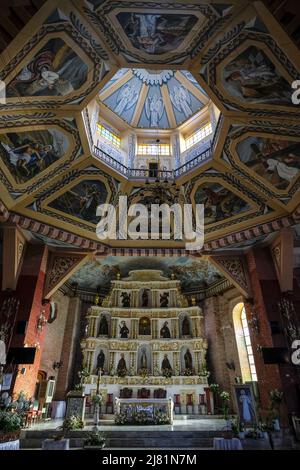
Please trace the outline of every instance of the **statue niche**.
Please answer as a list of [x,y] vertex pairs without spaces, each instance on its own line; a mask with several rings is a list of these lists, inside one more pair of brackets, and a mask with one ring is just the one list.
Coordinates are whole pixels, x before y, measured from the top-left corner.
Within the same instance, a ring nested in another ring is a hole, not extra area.
[[143,289],[141,292],[140,299],[140,303],[142,308],[146,308],[151,307],[151,291],[148,289]]
[[124,322],[123,320],[119,326],[120,338],[128,338],[129,332],[129,328],[127,326],[125,321]]
[[98,375],[100,371],[102,372],[104,371],[105,355],[102,349],[101,349],[97,357],[96,371],[97,375]]
[[168,307],[169,303],[169,292],[165,292],[162,294],[160,294],[160,306],[161,308],[165,308]]
[[131,296],[130,294],[126,292],[122,292],[121,294],[122,302],[122,307],[126,308],[130,307],[130,300]]
[[151,335],[151,323],[149,318],[147,317],[142,317],[139,321],[139,335]]
[[118,360],[117,369],[117,373],[119,377],[123,377],[126,376],[127,372],[127,367],[126,362],[124,357],[124,353],[121,353],[121,356],[119,362]]
[[138,353],[138,360],[137,362],[138,374],[142,374],[142,373],[147,371],[148,373],[151,369],[151,353],[147,345],[144,345],[139,348]]
[[194,375],[195,373],[194,367],[193,358],[191,351],[188,347],[183,347],[181,351],[181,366],[182,374],[185,375]]
[[108,336],[109,332],[109,328],[108,321],[106,315],[101,315],[100,320],[99,327],[98,336]]
[[190,320],[188,316],[186,314],[183,319],[181,328],[182,336],[191,336]]
[[160,330],[160,337],[163,338],[171,338],[171,335],[170,330],[168,326],[168,322],[166,321],[165,321],[161,329]]

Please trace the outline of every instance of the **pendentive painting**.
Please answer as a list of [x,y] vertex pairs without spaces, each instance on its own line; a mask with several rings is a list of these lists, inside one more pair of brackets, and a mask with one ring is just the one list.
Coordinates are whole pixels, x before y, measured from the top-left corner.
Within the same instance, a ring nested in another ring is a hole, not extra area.
[[288,105],[292,105],[291,98],[291,86],[281,74],[263,51],[254,46],[250,46],[232,61],[224,67],[222,74],[222,82],[224,87],[230,95],[239,100],[249,103],[263,104]]
[[88,73],[88,65],[60,38],[53,38],[25,65],[19,73],[7,86],[7,98],[26,96],[26,97],[41,96],[64,96],[80,88],[86,82]]
[[108,193],[105,185],[103,182],[94,180],[86,180],[73,187],[50,203],[49,206],[53,208],[61,211],[67,214],[87,221],[95,224],[99,221],[99,217],[96,216],[96,212],[98,205],[105,203]]
[[197,16],[185,14],[150,14],[140,13],[122,12],[116,16],[121,25],[132,46],[140,50],[149,54],[156,54],[158,55],[176,50],[191,31],[198,20]]
[[69,141],[66,135],[57,129],[53,128],[46,130],[42,130],[19,132],[11,132],[0,135],[0,157],[18,184],[24,183],[37,176],[41,172],[49,167],[59,159],[64,156],[69,146]]
[[300,142],[262,137],[251,136],[237,144],[237,151],[240,161],[272,185],[278,189],[285,190],[295,178],[299,175],[300,169]]
[[198,188],[194,198],[196,204],[204,204],[204,224],[210,224],[221,221],[239,214],[251,208],[249,204],[226,188],[217,183],[212,183],[208,182]]

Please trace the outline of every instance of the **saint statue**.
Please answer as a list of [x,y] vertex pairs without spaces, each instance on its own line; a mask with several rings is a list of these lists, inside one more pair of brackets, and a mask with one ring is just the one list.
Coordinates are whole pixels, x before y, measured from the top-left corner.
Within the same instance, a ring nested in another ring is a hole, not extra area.
[[108,335],[108,324],[107,319],[105,315],[102,315],[100,321],[99,329],[99,333],[98,336],[103,335]]
[[182,323],[182,335],[185,336],[190,336],[190,324],[189,320],[187,316],[185,316]]
[[161,365],[162,370],[172,370],[172,368],[168,358],[168,355],[166,354],[165,353],[164,358],[162,362],[162,367]]
[[189,349],[187,349],[185,355],[184,353],[185,368],[188,369],[192,369],[193,365],[192,356]]
[[169,331],[168,323],[169,322],[165,321],[160,331],[160,336],[163,338],[171,338],[170,329]]
[[143,347],[141,355],[141,369],[147,369],[147,358],[146,351]]
[[126,292],[122,292],[121,294],[122,302],[122,306],[125,307],[130,307],[130,299],[131,295]]
[[121,357],[119,361],[117,366],[117,370],[118,374],[123,372],[123,373],[127,371],[127,369],[126,362],[124,357],[124,353],[121,353]]
[[149,302],[148,293],[146,289],[144,291],[143,289],[142,298],[142,307],[147,307]]
[[164,292],[164,293],[160,295],[160,307],[164,308],[167,307],[168,307],[169,299],[169,294],[168,292]]
[[100,350],[100,351],[97,357],[97,375],[101,369],[102,372],[103,371],[105,359],[105,355],[103,351],[104,350]]
[[120,333],[120,337],[123,338],[128,338],[129,330],[127,326],[125,321],[122,321],[120,327],[119,325]]

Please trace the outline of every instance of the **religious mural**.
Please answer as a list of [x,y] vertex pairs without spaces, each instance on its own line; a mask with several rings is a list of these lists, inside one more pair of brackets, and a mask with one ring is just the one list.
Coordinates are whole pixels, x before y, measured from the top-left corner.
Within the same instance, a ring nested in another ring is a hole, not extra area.
[[245,201],[226,188],[217,183],[212,183],[208,182],[198,188],[194,197],[196,204],[204,204],[204,220],[205,224],[210,224],[215,223],[239,214],[250,209],[250,205]]
[[25,96],[64,96],[78,89],[84,84],[87,79],[88,73],[88,65],[60,38],[53,38],[47,42],[45,46],[25,65],[19,73],[7,86],[7,98]]
[[165,276],[170,277],[173,273],[177,279],[180,280],[183,289],[192,289],[200,285],[205,286],[212,283],[221,278],[220,273],[211,263],[204,259],[194,260],[190,257],[170,258],[154,257],[156,258],[146,257],[131,257],[107,256],[104,261],[96,260],[89,262],[78,270],[72,277],[71,282],[75,282],[82,287],[86,286],[95,289],[100,285],[108,288],[112,280],[116,279],[118,274],[123,278],[128,277],[129,271],[136,270],[147,269],[162,270]]
[[155,54],[159,55],[176,50],[188,35],[198,20],[197,16],[182,14],[149,14],[141,13],[121,12],[116,16],[121,25],[126,35],[129,39],[133,47],[149,54]]
[[[124,74],[118,72],[106,85],[100,93],[100,100],[102,92],[104,94],[103,103],[124,120],[135,127],[142,128],[171,128],[171,119],[175,119],[177,125],[179,125],[200,110],[206,105],[205,99],[206,95],[204,91],[199,86],[191,74],[175,73],[175,70],[162,70],[132,69],[131,68],[132,75],[125,84],[122,80]],[[187,88],[184,79],[190,80],[192,91]],[[140,116],[138,122],[132,122],[136,115]],[[118,81],[121,82],[118,89]],[[109,93],[109,87],[113,92]],[[161,91],[164,86],[164,93]],[[127,71],[130,69],[120,69]]]
[[286,189],[299,173],[300,169],[300,142],[262,137],[250,136],[237,144],[236,149],[241,162],[278,189]]
[[99,219],[96,215],[96,210],[98,206],[106,201],[108,192],[105,185],[103,182],[95,180],[81,182],[64,193],[50,203],[49,206],[73,216],[95,224],[97,223]]
[[51,128],[47,130],[40,130],[20,132],[11,132],[0,135],[0,157],[15,179],[17,183],[23,183],[34,177],[64,156],[69,146],[69,141],[66,135],[57,129]]
[[237,99],[252,103],[260,104],[291,105],[291,89],[290,85],[282,76],[275,66],[263,51],[254,46],[250,46],[233,60],[224,67],[222,74],[222,82],[224,87],[230,95]]

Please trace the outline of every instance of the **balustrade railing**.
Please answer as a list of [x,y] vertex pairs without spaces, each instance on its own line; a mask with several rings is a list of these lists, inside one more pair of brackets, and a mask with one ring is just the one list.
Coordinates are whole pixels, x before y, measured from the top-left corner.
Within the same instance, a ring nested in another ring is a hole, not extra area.
[[94,145],[94,152],[95,156],[123,175],[130,179],[143,179],[147,180],[152,179],[160,181],[166,181],[173,180],[187,173],[194,168],[208,160],[212,155],[212,148],[211,146],[189,161],[174,170],[139,169],[129,168],[123,164],[119,162],[101,149]]

